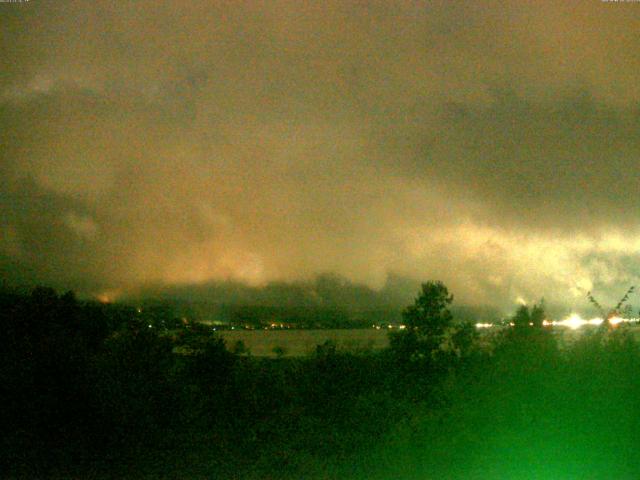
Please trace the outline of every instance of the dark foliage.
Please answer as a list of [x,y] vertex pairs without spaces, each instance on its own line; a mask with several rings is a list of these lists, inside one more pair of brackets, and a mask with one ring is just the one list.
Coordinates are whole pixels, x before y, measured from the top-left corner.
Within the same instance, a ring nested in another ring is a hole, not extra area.
[[636,478],[640,468],[632,445],[640,425],[634,403],[640,393],[640,350],[629,329],[595,330],[560,350],[553,332],[543,326],[544,305],[520,308],[512,320],[516,326],[494,336],[483,348],[474,325],[456,323],[449,311],[452,298],[442,283],[425,283],[415,303],[404,312],[407,329],[392,337],[389,351],[358,353],[341,351],[333,342],[322,344],[309,357],[260,359],[227,345],[206,326],[173,321],[125,307],[81,302],[70,293],[62,295],[42,287],[28,295],[0,294],[1,345],[0,382],[3,397],[1,455],[3,476],[26,478],[181,478],[261,479],[338,478],[542,478],[564,476],[575,478]]

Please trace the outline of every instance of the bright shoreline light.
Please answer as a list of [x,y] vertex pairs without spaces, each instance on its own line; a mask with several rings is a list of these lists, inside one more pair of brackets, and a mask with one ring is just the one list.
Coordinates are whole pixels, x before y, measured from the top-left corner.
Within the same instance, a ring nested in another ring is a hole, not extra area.
[[[551,322],[552,326],[560,326],[567,327],[574,330],[586,325],[599,326],[605,321],[598,317],[588,320],[582,319],[578,314],[574,313],[564,320]],[[613,326],[623,323],[638,323],[639,319],[635,318],[628,319],[617,316],[615,316],[608,319],[608,323]]]
[[488,328],[493,327],[493,324],[491,323],[477,323],[475,324],[476,328]]
[[[583,319],[578,313],[572,313],[565,319],[557,321],[550,321],[545,319],[542,323],[545,327],[551,326],[556,327],[566,327],[572,330],[576,330],[586,325],[593,326],[599,326],[605,321],[599,317],[588,319]],[[624,318],[617,316],[615,316],[608,319],[608,323],[613,326],[616,326],[622,323],[631,323],[636,324],[640,322],[640,319],[636,318]],[[492,323],[476,323],[475,327],[479,329],[490,328],[495,325]],[[514,324],[510,322],[509,326],[514,326]]]

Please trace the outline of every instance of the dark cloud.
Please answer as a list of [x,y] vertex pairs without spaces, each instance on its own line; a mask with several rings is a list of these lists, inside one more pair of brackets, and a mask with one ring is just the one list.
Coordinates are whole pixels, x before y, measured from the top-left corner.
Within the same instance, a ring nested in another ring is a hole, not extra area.
[[637,209],[640,98],[637,5],[500,2],[268,2],[73,2],[5,4],[0,84],[0,153],[2,233],[0,245],[7,278],[40,278],[91,291],[125,292],[147,283],[179,284],[226,279],[260,285],[274,281],[300,281],[328,271],[380,289],[391,272],[415,279],[442,278],[463,302],[503,305],[544,295],[567,305],[578,305],[589,288],[613,294],[620,284],[638,280],[631,260],[616,267],[614,276],[604,275],[588,256],[634,258],[640,248]]
[[638,220],[632,213],[640,206],[638,197],[629,195],[640,183],[640,171],[637,166],[640,158],[640,110],[636,104],[626,108],[614,108],[596,101],[586,92],[579,91],[555,98],[553,102],[522,98],[511,92],[498,91],[487,105],[481,106],[453,103],[443,105],[436,122],[446,127],[426,130],[423,151],[407,164],[407,172],[428,181],[435,177],[460,192],[467,192],[487,206],[487,213],[501,225],[506,221],[519,227],[532,229],[543,228],[586,231],[604,227],[637,228]]

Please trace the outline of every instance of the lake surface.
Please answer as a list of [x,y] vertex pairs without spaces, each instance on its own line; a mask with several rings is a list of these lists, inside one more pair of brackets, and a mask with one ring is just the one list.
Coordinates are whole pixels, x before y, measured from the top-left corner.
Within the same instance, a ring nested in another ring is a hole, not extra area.
[[[357,329],[315,330],[221,330],[217,332],[225,340],[228,348],[232,351],[236,342],[242,341],[252,356],[276,357],[275,349],[282,348],[285,356],[304,356],[315,352],[316,346],[322,344],[328,340],[334,342],[339,350],[355,351],[362,350],[377,350],[386,348],[389,344],[388,334],[390,330],[384,329]],[[558,339],[560,348],[564,348],[580,338],[590,328],[574,330],[563,327],[554,327],[553,331]],[[640,327],[635,326],[628,329],[639,342],[640,340]],[[480,334],[485,335],[495,333],[499,328],[483,330]]]
[[241,341],[253,356],[276,356],[274,349],[279,347],[283,349],[285,356],[303,356],[315,352],[316,346],[322,344],[328,340],[334,342],[339,350],[375,350],[382,349],[388,346],[388,330],[382,329],[349,329],[327,330],[222,330],[217,333],[225,340],[228,348],[233,349],[236,342]]

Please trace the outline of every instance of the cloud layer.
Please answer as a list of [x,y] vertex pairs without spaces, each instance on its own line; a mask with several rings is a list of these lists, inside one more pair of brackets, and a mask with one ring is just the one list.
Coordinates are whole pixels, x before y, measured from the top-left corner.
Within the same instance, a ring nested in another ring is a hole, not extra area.
[[509,305],[518,297],[581,304],[588,289],[612,299],[638,280],[639,249],[640,55],[636,47],[640,30],[640,4],[584,2],[580,5],[551,2],[319,2],[109,2],[97,0],[2,5],[6,23],[0,81],[0,223],[0,261],[8,281],[45,281],[89,292],[130,289],[149,282],[175,284],[231,279],[254,284],[305,279],[330,271],[374,287],[382,287],[389,272],[418,279],[440,278],[466,303]]

